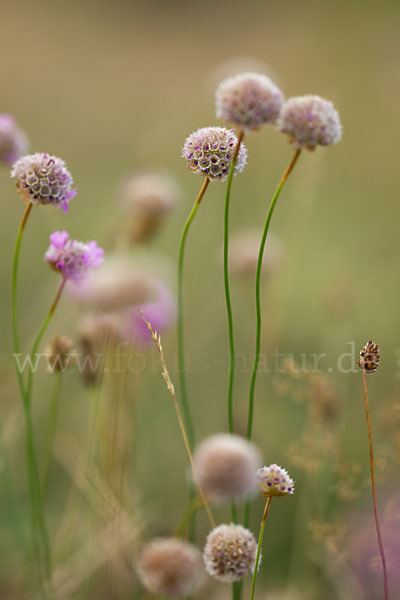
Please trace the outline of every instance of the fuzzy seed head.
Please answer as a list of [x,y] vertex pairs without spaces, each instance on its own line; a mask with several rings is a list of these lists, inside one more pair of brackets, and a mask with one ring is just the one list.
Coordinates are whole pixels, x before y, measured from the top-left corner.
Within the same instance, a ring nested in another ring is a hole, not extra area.
[[[118,355],[115,351],[119,344],[124,340],[123,331],[120,315],[113,313],[105,313],[97,312],[86,316],[79,322],[77,336],[81,353],[83,369],[80,371],[86,384],[91,384],[96,383],[101,381],[104,372],[105,364],[108,362],[107,366],[113,368],[110,357],[111,353],[118,361]],[[120,370],[120,366],[116,368]]]
[[[182,157],[186,159],[189,169],[193,172],[207,177],[212,181],[225,181],[228,175],[231,164],[238,141],[233,129],[229,130],[221,127],[206,127],[200,129],[193,133],[186,139],[182,152]],[[234,173],[236,174],[242,171],[246,163],[247,151],[244,145],[241,143],[235,165]]]
[[290,98],[284,105],[280,117],[278,125],[279,130],[285,133],[289,136],[289,141],[299,148],[303,147],[313,151],[317,145],[326,146],[338,142],[341,138],[342,132],[342,128],[338,112],[331,102],[315,95],[308,95]]
[[200,551],[193,545],[185,541],[175,538],[156,538],[146,545],[142,551],[137,566],[138,574],[144,586],[150,593],[170,597],[183,597],[192,594],[202,583],[204,572]]
[[11,165],[18,159],[26,153],[28,148],[28,141],[24,132],[20,130],[12,116],[7,114],[0,114],[0,162],[2,162],[6,165]]
[[224,434],[218,434],[207,438],[199,444],[194,453],[194,471],[196,479],[201,486],[209,500],[213,502],[225,502],[233,500],[242,500],[251,496],[257,491],[256,471],[261,462],[260,453],[254,444],[239,436]]
[[241,580],[247,575],[254,570],[257,546],[256,541],[252,533],[247,529],[239,525],[231,523],[218,526],[209,533],[203,553],[203,557],[206,570],[211,576],[222,582],[230,583]]
[[263,124],[274,124],[278,118],[284,102],[284,97],[281,91],[267,76],[255,73],[242,73],[226,79],[218,86],[216,93],[216,111],[217,117],[233,123],[245,129],[256,130]]
[[278,496],[283,496],[294,493],[294,482],[290,477],[287,471],[275,464],[263,467],[257,471],[257,476],[259,487],[264,497]]
[[69,366],[73,365],[76,356],[72,351],[74,347],[74,342],[69,337],[56,334],[48,343],[44,351],[47,356],[48,370],[49,373],[65,372]]
[[99,247],[95,241],[84,243],[69,238],[69,234],[65,231],[57,231],[50,235],[50,245],[45,255],[45,259],[53,269],[57,271],[66,279],[70,279],[79,280],[85,277],[91,269],[99,267],[103,262],[103,249]]
[[11,177],[15,178],[17,187],[21,194],[25,202],[30,202],[33,204],[40,204],[51,205],[59,207],[66,213],[68,209],[69,200],[75,196],[77,192],[73,187],[73,180],[71,175],[62,159],[42,153],[37,153],[32,155],[28,155],[21,158],[14,164],[11,173]]
[[368,341],[360,350],[360,356],[358,362],[359,367],[367,373],[374,373],[379,365],[380,354],[378,345],[372,341]]

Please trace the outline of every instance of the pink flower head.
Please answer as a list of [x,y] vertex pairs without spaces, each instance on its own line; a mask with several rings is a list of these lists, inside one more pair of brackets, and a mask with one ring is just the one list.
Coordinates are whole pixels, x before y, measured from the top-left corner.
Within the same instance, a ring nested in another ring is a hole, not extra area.
[[7,114],[0,114],[0,161],[7,165],[11,165],[24,154],[25,154],[28,148],[28,141],[25,134],[17,125],[13,117]]
[[24,156],[14,163],[11,173],[11,177],[15,178],[17,186],[24,200],[33,204],[48,204],[61,207],[65,214],[68,210],[68,201],[77,194],[76,189],[72,189],[73,183],[72,177],[63,160],[57,157],[42,153],[34,153],[36,154]]
[[60,232],[58,231],[50,235],[50,245],[45,255],[45,260],[49,263],[52,268],[61,273],[64,279],[81,280],[87,273],[91,269],[99,267],[103,262],[103,257],[104,253],[103,248],[99,247],[95,241],[84,243],[69,238],[69,234],[65,231]]
[[152,343],[152,339],[147,326],[142,319],[138,309],[142,312],[146,320],[150,322],[153,330],[161,334],[167,330],[176,321],[176,304],[173,296],[170,290],[165,283],[160,280],[155,280],[157,290],[155,299],[141,305],[141,306],[132,308],[131,316],[132,320],[130,326],[130,336],[139,346],[146,346]]

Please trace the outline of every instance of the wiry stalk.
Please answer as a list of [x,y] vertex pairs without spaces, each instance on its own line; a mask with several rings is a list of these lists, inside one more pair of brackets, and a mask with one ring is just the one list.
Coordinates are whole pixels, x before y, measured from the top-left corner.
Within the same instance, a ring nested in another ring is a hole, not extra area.
[[257,573],[260,559],[262,543],[266,521],[271,502],[273,496],[269,496],[266,501],[266,502],[260,528],[256,558],[253,574],[251,590],[250,600],[254,599],[255,586],[256,582]]
[[371,482],[373,505],[376,529],[377,537],[383,572],[384,590],[384,596],[385,600],[389,599],[387,566],[381,530],[379,520],[377,501],[373,450],[372,431],[369,406],[367,385],[366,380],[366,371],[363,369],[363,386],[366,415],[369,443],[370,468],[371,476]]
[[192,450],[195,442],[195,437],[194,428],[188,401],[185,364],[184,341],[183,310],[183,270],[185,247],[187,235],[193,220],[210,181],[208,177],[205,177],[203,184],[198,195],[184,227],[182,234],[179,251],[178,270],[178,321],[177,325],[178,333],[178,367],[182,407],[185,420],[189,444]]
[[[252,436],[255,389],[260,356],[261,342],[261,326],[262,322],[261,301],[261,275],[264,252],[272,216],[278,199],[286,181],[294,167],[300,154],[301,150],[296,149],[288,165],[285,170],[273,196],[267,215],[261,240],[258,258],[256,274],[256,339],[254,360],[249,393],[248,418],[247,423],[247,439],[251,440]],[[245,526],[248,526],[250,515],[250,505],[248,501],[245,507]]]

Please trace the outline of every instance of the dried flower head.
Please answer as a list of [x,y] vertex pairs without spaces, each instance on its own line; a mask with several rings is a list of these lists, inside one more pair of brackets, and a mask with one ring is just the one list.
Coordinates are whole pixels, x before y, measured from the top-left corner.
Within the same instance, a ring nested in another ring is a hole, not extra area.
[[144,586],[149,592],[160,596],[175,597],[183,597],[192,594],[202,583],[204,572],[200,551],[193,545],[185,541],[175,538],[156,538],[146,545],[142,551],[137,566],[138,574]]
[[216,93],[216,111],[217,117],[236,124],[246,129],[254,130],[263,124],[273,124],[278,118],[284,102],[284,97],[281,91],[267,76],[255,73],[241,73],[223,80],[218,87]]
[[[90,384],[101,380],[105,365],[106,359],[110,359],[110,353],[114,351],[123,340],[122,326],[120,316],[112,313],[97,313],[90,315],[86,315],[79,323],[77,336],[81,352],[81,373],[85,382]],[[118,362],[118,354],[113,356]]]
[[[247,278],[255,275],[258,261],[259,249],[262,231],[256,230],[245,230],[232,235],[229,259],[230,269],[233,274],[241,278]],[[270,233],[263,258],[261,275],[265,277],[278,267],[282,261],[283,251],[281,241]]]
[[28,148],[28,141],[25,134],[17,125],[13,117],[7,114],[0,114],[0,161],[7,165],[11,165],[18,159],[26,153]]
[[314,150],[317,145],[325,146],[338,142],[341,138],[342,132],[342,128],[338,112],[334,107],[333,103],[315,95],[308,95],[290,98],[284,105],[280,117],[278,125],[279,130],[289,135],[289,141],[299,148],[305,147],[309,150]]
[[273,463],[272,465],[263,467],[257,471],[257,477],[259,485],[264,497],[273,496],[282,496],[294,493],[294,483],[286,470]]
[[57,231],[50,235],[50,245],[45,255],[45,260],[50,264],[52,268],[60,273],[64,279],[73,279],[78,280],[84,277],[91,269],[99,267],[103,262],[104,250],[94,241],[84,243],[69,238],[69,234],[65,231]]
[[140,265],[129,257],[121,255],[107,256],[106,262],[88,278],[78,282],[74,281],[68,283],[67,290],[71,297],[83,306],[106,311],[117,310],[130,306],[136,306],[155,299],[157,295],[157,287],[152,276]]
[[15,178],[17,187],[21,194],[25,202],[29,202],[33,204],[48,204],[56,206],[60,206],[65,213],[68,211],[68,206],[69,200],[75,196],[77,191],[72,189],[73,181],[72,177],[62,159],[42,153],[36,153],[36,154],[24,156],[14,163],[11,173],[11,177]]
[[[238,140],[233,130],[229,130],[221,127],[206,127],[200,129],[193,133],[186,139],[182,152],[182,157],[186,159],[189,169],[193,172],[206,176],[211,180],[225,181],[228,175],[231,163],[234,155]],[[240,173],[243,169],[246,163],[247,151],[244,145],[241,143],[235,165],[235,174]]]
[[379,365],[380,354],[378,345],[372,341],[368,341],[360,350],[360,357],[358,360],[358,364],[360,368],[366,373],[374,373]]
[[158,232],[165,218],[175,207],[179,198],[179,189],[175,182],[169,177],[160,173],[152,172],[143,172],[130,175],[123,180],[120,191],[121,202],[128,217],[127,227],[130,240],[137,243],[148,241]]
[[232,523],[228,525],[223,524],[212,530],[208,535],[203,555],[206,571],[213,577],[223,582],[230,583],[240,580],[254,570],[257,546],[256,541],[252,533],[246,528]]
[[72,351],[74,347],[74,341],[68,337],[57,334],[48,343],[44,351],[47,356],[48,370],[50,373],[61,372],[65,372],[69,366],[70,366],[75,362],[76,354]]
[[256,471],[261,461],[259,452],[254,444],[236,435],[218,434],[207,438],[201,442],[195,450],[193,459],[195,476],[210,501],[221,502],[244,499],[254,494],[257,489]]

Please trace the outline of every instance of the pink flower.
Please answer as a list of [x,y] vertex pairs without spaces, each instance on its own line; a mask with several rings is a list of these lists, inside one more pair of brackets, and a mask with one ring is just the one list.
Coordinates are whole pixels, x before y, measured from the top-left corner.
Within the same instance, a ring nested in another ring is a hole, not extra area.
[[84,243],[69,238],[69,234],[65,231],[60,232],[58,231],[50,235],[50,245],[45,255],[45,259],[50,265],[54,269],[59,272],[66,279],[81,280],[91,269],[99,267],[103,262],[103,257],[104,253],[103,248],[99,247],[95,241]]
[[155,280],[157,291],[156,298],[153,300],[131,309],[130,320],[128,316],[129,327],[129,337],[140,346],[146,346],[152,343],[152,339],[149,333],[147,326],[142,319],[138,309],[142,312],[146,320],[150,322],[153,330],[161,334],[174,324],[176,317],[176,304],[173,296],[170,290],[165,283],[160,280]]

